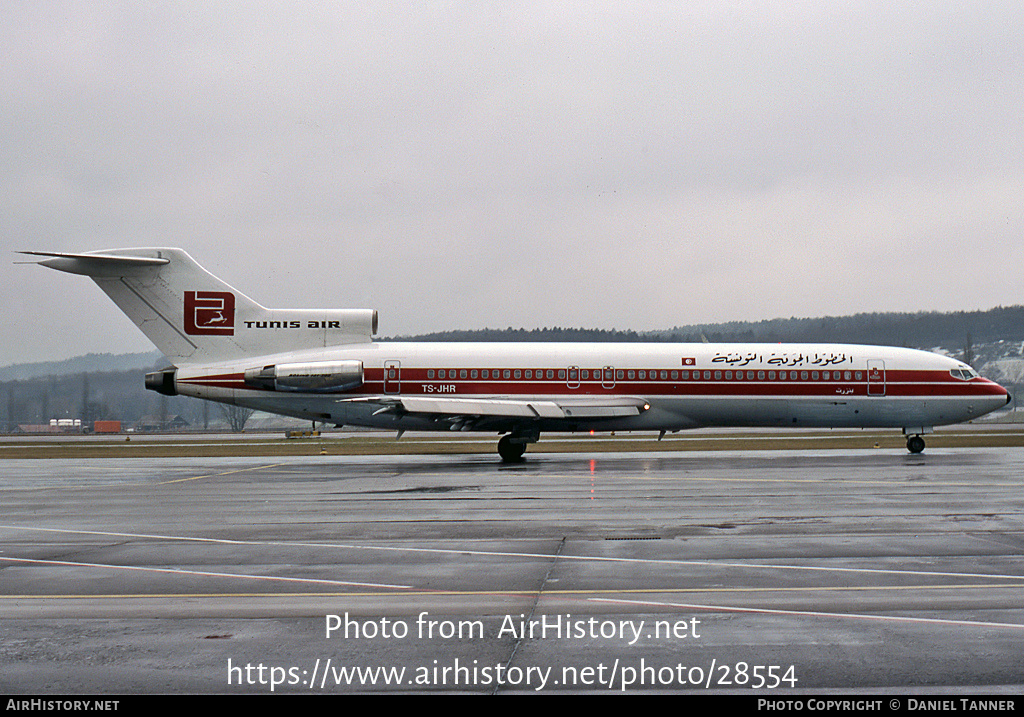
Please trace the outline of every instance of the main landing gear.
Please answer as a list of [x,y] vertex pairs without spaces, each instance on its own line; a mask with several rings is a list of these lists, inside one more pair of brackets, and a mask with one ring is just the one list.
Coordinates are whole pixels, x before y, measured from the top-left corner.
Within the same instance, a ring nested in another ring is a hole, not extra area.
[[510,463],[522,461],[526,448],[526,443],[512,443],[510,436],[506,435],[501,438],[498,443],[498,452],[503,462]]
[[502,437],[497,444],[498,452],[504,463],[516,463],[522,461],[528,443],[536,443],[539,439],[539,433],[519,433],[513,432]]

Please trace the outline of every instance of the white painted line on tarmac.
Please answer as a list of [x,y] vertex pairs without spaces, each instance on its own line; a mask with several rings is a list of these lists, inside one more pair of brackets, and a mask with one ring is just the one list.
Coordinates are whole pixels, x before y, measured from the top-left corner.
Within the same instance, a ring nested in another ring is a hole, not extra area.
[[[412,586],[364,582],[345,581],[322,579],[287,577],[267,575],[240,574],[172,568],[159,568],[70,561],[5,557],[0,557],[0,561],[8,563],[22,563],[120,570],[179,575],[275,581],[309,584],[322,584],[336,586],[342,585],[347,586],[380,588],[411,589]],[[11,595],[6,597],[22,597],[17,595]]]
[[973,627],[992,627],[1024,630],[1024,624],[932,618],[923,618],[888,615],[853,613],[834,613],[815,611],[806,611],[765,608],[750,608],[699,604],[628,600],[609,598],[590,598],[589,601],[594,602],[622,604],[637,606],[662,607],[728,612],[781,615],[876,621],[951,625]]
[[[506,551],[490,551],[456,548],[403,547],[340,543],[257,541],[103,531],[79,530],[21,526],[0,525],[0,529],[106,536],[112,537],[238,545],[299,547],[364,551],[372,551],[433,554],[437,555],[503,557],[532,560],[537,559],[550,560],[552,556],[546,553],[525,553]],[[597,562],[739,569],[746,570],[781,570],[872,575],[887,575],[925,577],[941,577],[1024,581],[1024,575],[978,573],[974,572],[928,571],[876,568],[835,567],[772,563],[735,562],[572,555],[560,554],[556,560],[584,562]]]

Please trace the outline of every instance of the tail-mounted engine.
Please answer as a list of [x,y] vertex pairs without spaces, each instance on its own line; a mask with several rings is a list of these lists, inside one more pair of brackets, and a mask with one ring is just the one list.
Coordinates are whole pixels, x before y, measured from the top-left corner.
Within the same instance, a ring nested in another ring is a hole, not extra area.
[[363,385],[363,361],[353,360],[340,361],[277,364],[248,369],[244,373],[244,381],[248,386],[265,390],[307,393],[338,393]]
[[174,396],[178,395],[175,382],[177,369],[173,368],[169,368],[158,371],[145,374],[145,388],[167,396]]

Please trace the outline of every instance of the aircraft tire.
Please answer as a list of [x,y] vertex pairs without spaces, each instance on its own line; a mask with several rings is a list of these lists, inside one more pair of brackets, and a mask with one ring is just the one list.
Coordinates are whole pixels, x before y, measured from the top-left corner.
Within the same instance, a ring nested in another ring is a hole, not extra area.
[[925,447],[925,442],[923,438],[917,435],[907,437],[907,448],[910,453],[917,454],[922,452]]
[[512,443],[509,436],[505,435],[498,441],[498,452],[503,462],[510,463],[518,462],[522,461],[526,448],[526,443]]

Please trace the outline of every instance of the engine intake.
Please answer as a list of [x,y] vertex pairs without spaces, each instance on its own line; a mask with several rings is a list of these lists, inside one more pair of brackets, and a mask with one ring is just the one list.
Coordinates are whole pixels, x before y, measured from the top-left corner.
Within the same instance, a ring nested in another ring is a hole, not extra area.
[[363,382],[363,361],[353,360],[342,361],[295,363],[278,364],[248,369],[244,372],[244,380],[247,385],[266,390],[307,393],[332,393],[341,392],[361,386]]

